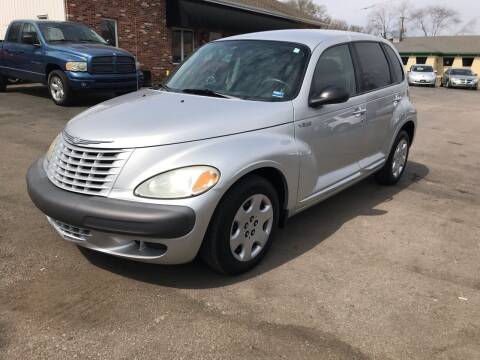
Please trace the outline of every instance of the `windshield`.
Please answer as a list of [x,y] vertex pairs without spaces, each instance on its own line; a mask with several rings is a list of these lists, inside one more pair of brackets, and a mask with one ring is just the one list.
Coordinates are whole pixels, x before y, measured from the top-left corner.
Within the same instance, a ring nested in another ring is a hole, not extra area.
[[301,84],[309,55],[309,49],[303,45],[292,43],[273,41],[247,40],[229,40],[209,43],[198,50],[185,62],[176,71],[166,83],[169,89],[176,91],[181,91],[206,95],[214,93],[229,97],[263,101],[285,101],[294,98],[298,92]]
[[433,68],[430,66],[413,66],[412,69],[413,72],[433,72]]
[[93,30],[85,25],[74,23],[60,23],[46,22],[44,23],[39,23],[38,25],[45,39],[49,43],[61,42],[90,43],[108,44],[105,40]]
[[452,69],[450,72],[451,75],[456,75],[471,76],[473,75],[471,70],[467,69]]

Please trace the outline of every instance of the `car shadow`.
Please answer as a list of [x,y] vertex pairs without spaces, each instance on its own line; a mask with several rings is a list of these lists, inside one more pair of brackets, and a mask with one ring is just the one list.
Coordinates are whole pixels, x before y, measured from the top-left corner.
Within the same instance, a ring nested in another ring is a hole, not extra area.
[[378,205],[392,200],[394,196],[414,183],[419,182],[428,175],[429,171],[428,167],[422,164],[410,161],[400,182],[394,186],[380,186],[370,177],[353,186],[289,219],[286,228],[280,229],[267,255],[259,265],[248,273],[237,276],[229,276],[218,274],[212,271],[198,258],[189,264],[170,266],[142,263],[126,260],[78,247],[82,254],[93,264],[101,268],[135,280],[174,288],[195,289],[211,288],[220,287],[239,282],[255,277],[287,263],[317,246],[341,228],[343,224],[359,216],[380,216],[386,214],[385,210],[376,209]]
[[[90,107],[107,100],[117,96],[113,93],[107,92],[93,92],[89,93],[86,92],[78,94],[69,106],[70,107]],[[27,95],[41,98],[48,99],[53,102],[50,98],[48,89],[46,85],[38,84],[20,84],[18,85],[11,85],[7,87],[7,93],[19,93]]]

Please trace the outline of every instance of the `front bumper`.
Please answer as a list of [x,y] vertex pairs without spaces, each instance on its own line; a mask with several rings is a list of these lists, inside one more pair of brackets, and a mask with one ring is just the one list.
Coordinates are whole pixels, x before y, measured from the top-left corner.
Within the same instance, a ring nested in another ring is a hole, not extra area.
[[87,72],[75,72],[65,71],[71,88],[77,90],[86,90],[90,89],[99,90],[112,90],[110,91],[134,90],[143,86],[144,80],[143,72],[139,71],[131,74],[90,74]]
[[84,247],[110,254],[139,261],[171,264],[187,262],[193,259],[198,249],[198,237],[195,230],[196,217],[194,211],[186,206],[150,204],[75,193],[58,188],[50,182],[43,167],[43,159],[39,159],[31,166],[27,174],[27,186],[30,197],[36,206],[48,217],[51,224],[63,238]]
[[451,86],[455,88],[476,88],[478,87],[478,83],[464,83],[460,82],[454,83],[456,82],[451,82]]
[[412,79],[410,77],[408,81],[410,85],[427,85],[431,86],[436,84],[436,79]]

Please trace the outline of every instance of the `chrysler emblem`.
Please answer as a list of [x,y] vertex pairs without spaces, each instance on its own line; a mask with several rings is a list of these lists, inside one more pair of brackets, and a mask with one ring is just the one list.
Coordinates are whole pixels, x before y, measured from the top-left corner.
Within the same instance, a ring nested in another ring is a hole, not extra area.
[[75,143],[81,142],[79,141],[81,140],[77,137],[75,137],[71,140]]

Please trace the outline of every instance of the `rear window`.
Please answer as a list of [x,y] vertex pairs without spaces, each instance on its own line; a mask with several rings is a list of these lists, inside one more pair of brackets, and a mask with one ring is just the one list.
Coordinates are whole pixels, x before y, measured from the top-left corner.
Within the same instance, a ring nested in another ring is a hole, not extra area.
[[395,83],[399,83],[403,81],[404,77],[403,67],[400,62],[397,56],[395,51],[389,46],[388,45],[384,45],[385,50],[390,62],[392,72],[393,82]]
[[360,84],[363,92],[377,89],[391,85],[390,71],[388,63],[384,53],[379,43],[375,42],[358,42],[354,44],[358,59],[361,71],[360,78]]
[[17,42],[19,38],[19,35],[21,27],[21,23],[15,23],[13,24],[12,24],[8,33],[7,37],[5,41],[12,42]]

